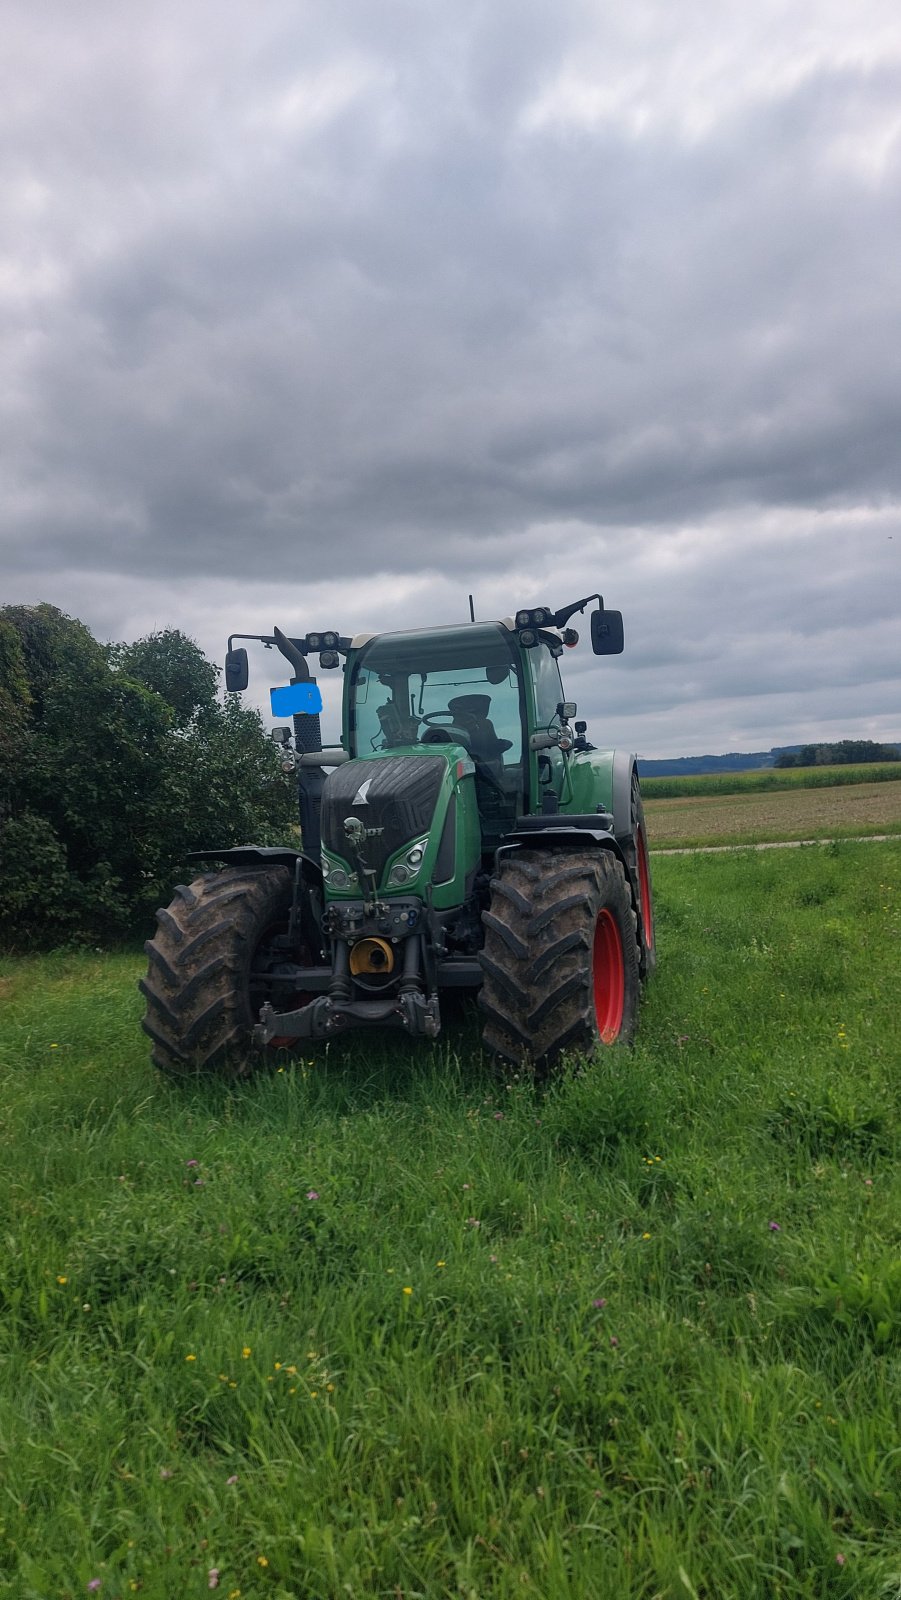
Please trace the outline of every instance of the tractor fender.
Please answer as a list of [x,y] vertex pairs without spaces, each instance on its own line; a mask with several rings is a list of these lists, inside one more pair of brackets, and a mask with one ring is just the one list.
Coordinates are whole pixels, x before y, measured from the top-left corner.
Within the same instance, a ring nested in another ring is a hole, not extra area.
[[632,781],[636,766],[636,756],[630,752],[614,749],[592,749],[584,752],[576,752],[570,760],[569,769],[573,811],[580,813],[595,811],[601,804],[613,819],[613,832],[617,840],[623,843],[632,835]]
[[614,820],[614,831],[618,840],[623,843],[632,838],[633,829],[632,806],[632,790],[633,778],[637,771],[637,757],[632,753],[616,750],[612,753],[612,805]]
[[617,749],[598,753],[604,756],[613,816],[613,829],[619,849],[620,857],[625,866],[636,910],[639,905],[639,879],[633,808],[633,784],[637,777],[638,768],[637,755]]
[[218,863],[228,866],[239,866],[251,868],[262,868],[270,866],[285,866],[295,873],[298,860],[302,862],[301,873],[304,881],[322,884],[322,872],[320,863],[310,856],[299,850],[284,846],[272,847],[246,845],[230,848],[192,851],[184,858],[190,862],[203,862]]
[[562,814],[552,815],[521,819],[530,825],[504,836],[496,853],[496,859],[518,850],[534,848],[562,850],[571,849],[583,849],[590,845],[611,852],[628,871],[628,865],[621,845],[609,827],[604,827],[604,815],[588,815],[577,818]]

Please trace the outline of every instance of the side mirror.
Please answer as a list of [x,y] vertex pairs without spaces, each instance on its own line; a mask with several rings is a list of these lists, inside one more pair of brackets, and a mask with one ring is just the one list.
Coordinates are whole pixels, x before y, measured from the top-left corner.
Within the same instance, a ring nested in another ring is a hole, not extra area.
[[243,647],[228,651],[225,661],[225,687],[228,692],[240,692],[247,688],[249,679],[247,651]]
[[612,655],[622,653],[624,648],[624,636],[622,612],[613,610],[596,610],[590,614],[592,651],[596,655]]

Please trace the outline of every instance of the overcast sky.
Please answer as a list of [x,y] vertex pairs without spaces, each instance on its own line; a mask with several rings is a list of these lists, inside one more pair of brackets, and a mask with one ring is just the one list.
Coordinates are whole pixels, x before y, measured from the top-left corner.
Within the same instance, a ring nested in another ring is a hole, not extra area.
[[[568,686],[596,739],[655,756],[753,748],[822,737],[901,738],[901,17],[896,0],[654,0],[265,0],[117,0],[6,0],[0,75],[0,599],[53,602],[110,640],[177,625],[220,662],[229,631],[387,628],[465,620],[470,590],[481,618],[598,591],[626,617],[626,654],[615,663],[567,652]],[[255,687],[286,678],[262,656]]]

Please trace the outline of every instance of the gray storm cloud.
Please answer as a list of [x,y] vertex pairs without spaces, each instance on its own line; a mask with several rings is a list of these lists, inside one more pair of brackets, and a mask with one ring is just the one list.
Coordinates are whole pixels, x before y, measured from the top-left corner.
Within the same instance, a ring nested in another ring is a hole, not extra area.
[[272,5],[257,13],[226,4],[12,7],[0,84],[2,175],[0,545],[7,598],[52,600],[112,638],[181,625],[218,657],[227,632],[271,625],[393,626],[461,617],[472,588],[484,614],[598,588],[627,614],[629,655],[602,670],[578,653],[569,663],[583,707],[612,736],[652,754],[854,733],[901,737],[896,638],[901,591],[901,290],[896,269],[901,229],[901,23],[885,4],[726,7],[641,5],[612,18],[585,4],[396,4]]

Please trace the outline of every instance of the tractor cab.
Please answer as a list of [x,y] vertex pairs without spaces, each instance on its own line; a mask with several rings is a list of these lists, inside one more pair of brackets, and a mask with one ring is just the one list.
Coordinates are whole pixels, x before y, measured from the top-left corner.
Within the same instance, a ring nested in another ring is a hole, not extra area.
[[459,746],[472,761],[480,817],[487,842],[501,836],[527,808],[528,772],[525,696],[520,654],[513,635],[497,622],[474,625],[383,635],[355,643],[352,664],[346,679],[344,720],[348,751],[353,759],[425,745],[435,754],[448,745]]

